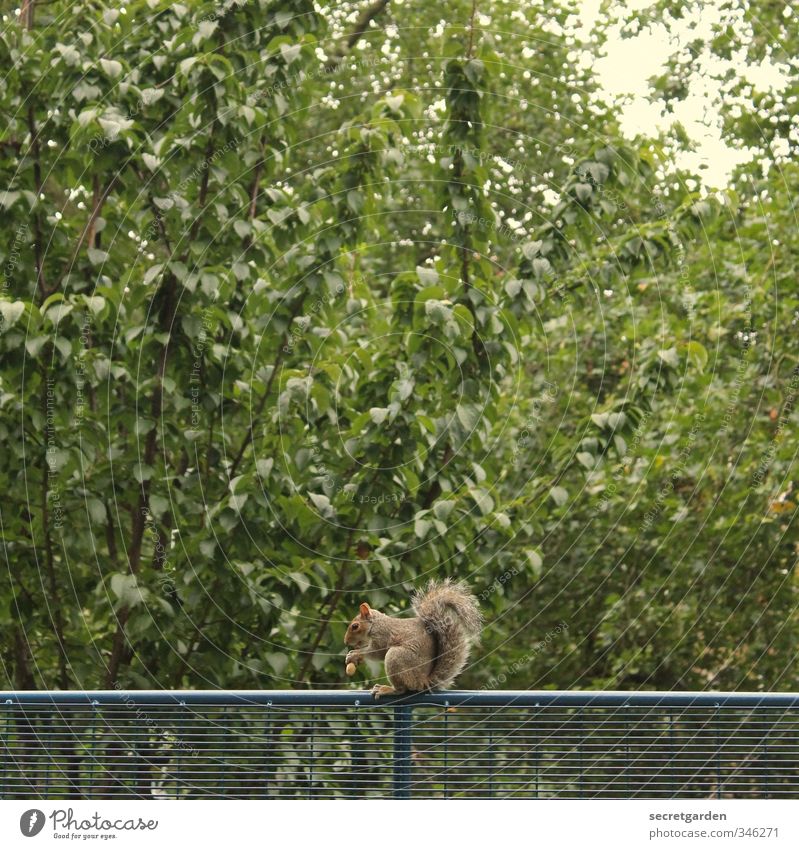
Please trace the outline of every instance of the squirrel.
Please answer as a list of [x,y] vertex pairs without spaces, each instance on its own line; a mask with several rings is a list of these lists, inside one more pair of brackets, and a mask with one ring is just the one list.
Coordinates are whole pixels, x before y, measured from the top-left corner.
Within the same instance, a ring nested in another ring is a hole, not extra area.
[[446,579],[440,582],[431,581],[424,591],[417,591],[412,598],[412,608],[417,616],[407,619],[394,618],[373,609],[365,602],[360,605],[359,613],[348,626],[344,639],[345,645],[351,648],[346,657],[346,664],[358,665],[367,659],[384,659],[386,673],[391,685],[375,685],[371,692],[375,699],[385,696],[450,686],[466,664],[471,646],[480,634],[482,619],[475,597],[464,583]]

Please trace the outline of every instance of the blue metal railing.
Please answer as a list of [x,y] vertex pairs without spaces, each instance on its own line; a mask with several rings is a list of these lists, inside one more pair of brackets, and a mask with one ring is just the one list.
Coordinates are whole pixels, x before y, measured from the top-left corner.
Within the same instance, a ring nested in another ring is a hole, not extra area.
[[446,691],[376,701],[364,691],[119,691],[79,692],[0,692],[0,798],[463,798],[709,798],[766,797],[799,798],[799,694],[527,691]]

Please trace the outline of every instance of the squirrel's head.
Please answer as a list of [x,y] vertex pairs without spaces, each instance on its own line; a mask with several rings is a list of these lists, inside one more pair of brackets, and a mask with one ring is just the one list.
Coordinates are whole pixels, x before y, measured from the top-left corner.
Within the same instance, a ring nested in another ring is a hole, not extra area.
[[372,610],[366,602],[360,604],[359,613],[348,626],[344,639],[345,645],[357,648],[369,642],[369,637],[373,622],[373,617],[376,612]]

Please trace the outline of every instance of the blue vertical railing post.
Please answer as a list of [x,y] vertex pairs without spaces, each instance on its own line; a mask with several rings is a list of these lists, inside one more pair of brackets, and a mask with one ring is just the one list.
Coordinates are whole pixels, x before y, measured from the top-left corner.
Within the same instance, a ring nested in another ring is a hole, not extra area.
[[393,763],[393,797],[398,798],[409,798],[411,786],[411,730],[412,708],[406,705],[399,705],[394,708],[394,740]]
[[264,793],[266,798],[271,798],[272,758],[273,752],[272,713],[271,709],[272,703],[268,702],[265,708],[265,713],[263,737],[263,744],[262,748],[265,754],[262,768]]
[[42,751],[45,772],[44,779],[44,797],[49,796],[51,768],[53,764],[53,747],[51,744],[51,737],[53,736],[52,727],[48,727],[46,720],[41,729],[41,735],[36,733],[36,739]]
[[[534,726],[535,731],[534,744],[534,762],[535,784],[535,798],[539,798],[540,788],[540,754],[539,745],[541,736],[541,732]],[[536,702],[535,704],[536,714],[534,715],[536,720],[538,719],[540,708],[540,703]]]
[[0,778],[0,799],[6,799],[6,784],[7,766],[10,759],[10,748],[9,744],[11,727],[11,707],[13,703],[11,699],[6,699],[4,702],[3,758],[2,767],[2,775]]
[[773,794],[769,792],[769,776],[770,772],[769,751],[769,734],[772,728],[773,723],[766,725],[765,732],[763,738],[760,759],[761,791],[764,798],[772,798]]
[[683,785],[677,783],[680,776],[676,756],[675,732],[674,723],[674,715],[670,710],[667,715],[668,717],[668,734],[669,746],[668,765],[669,769],[666,771],[667,779],[667,785],[666,789],[674,795],[676,795],[676,791]]
[[178,712],[175,723],[175,731],[172,739],[167,738],[170,745],[168,750],[170,759],[173,757],[173,753],[175,748],[177,749],[174,773],[174,799],[180,798],[182,794],[181,781],[181,771],[183,763],[182,752],[183,731],[185,723],[180,721],[185,715],[187,709],[187,705],[185,701],[181,700],[179,704],[182,709]]
[[583,733],[584,729],[583,722],[583,707],[578,708],[578,718],[577,722],[578,734],[577,740],[578,746],[579,777],[578,778],[578,797],[583,799],[584,765],[584,755],[583,751],[584,745]]
[[488,766],[489,774],[488,778],[489,792],[489,796],[493,797],[494,793],[494,778],[495,756],[494,747],[493,728],[489,728],[488,755],[489,761]]
[[86,792],[87,797],[97,793],[94,784],[94,778],[95,766],[97,762],[97,753],[95,743],[98,720],[99,704],[98,700],[92,699],[91,703],[92,709],[91,729],[88,747],[89,768],[88,772]]
[[715,727],[716,749],[716,798],[721,798],[722,794],[722,778],[721,755],[721,747],[720,710],[720,706],[717,702],[715,706]]
[[[624,735],[625,751],[624,765],[625,787],[625,793],[629,796],[631,789],[631,785],[630,774],[632,769],[630,740],[632,732],[629,710],[623,710],[625,717],[624,723],[625,731]],[[628,709],[632,706],[627,704],[622,707]]]
[[444,769],[444,799],[449,798],[449,710],[449,703],[447,700],[444,705],[445,709],[444,714],[444,741],[443,745]]
[[310,738],[309,744],[310,750],[307,795],[308,800],[313,798],[313,792],[315,779],[314,768],[316,756],[315,751],[315,746],[316,742],[315,738],[317,723],[317,710],[314,706],[311,711]]

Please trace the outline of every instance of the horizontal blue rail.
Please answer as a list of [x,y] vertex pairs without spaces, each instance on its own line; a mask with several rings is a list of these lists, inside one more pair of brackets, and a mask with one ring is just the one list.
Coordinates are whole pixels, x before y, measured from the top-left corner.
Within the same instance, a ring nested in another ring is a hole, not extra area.
[[118,705],[122,704],[238,706],[248,705],[303,706],[343,706],[376,705],[506,707],[569,707],[573,708],[624,707],[696,708],[701,707],[772,708],[799,708],[799,693],[682,691],[436,691],[374,700],[369,691],[353,690],[235,690],[98,690],[94,691],[0,691],[0,705],[42,705],[77,704]]
[[323,691],[119,690],[97,691],[0,691],[0,799],[229,798],[265,799],[442,798],[799,798],[799,693],[748,692],[496,691],[436,691],[375,700],[368,691],[339,689]]

